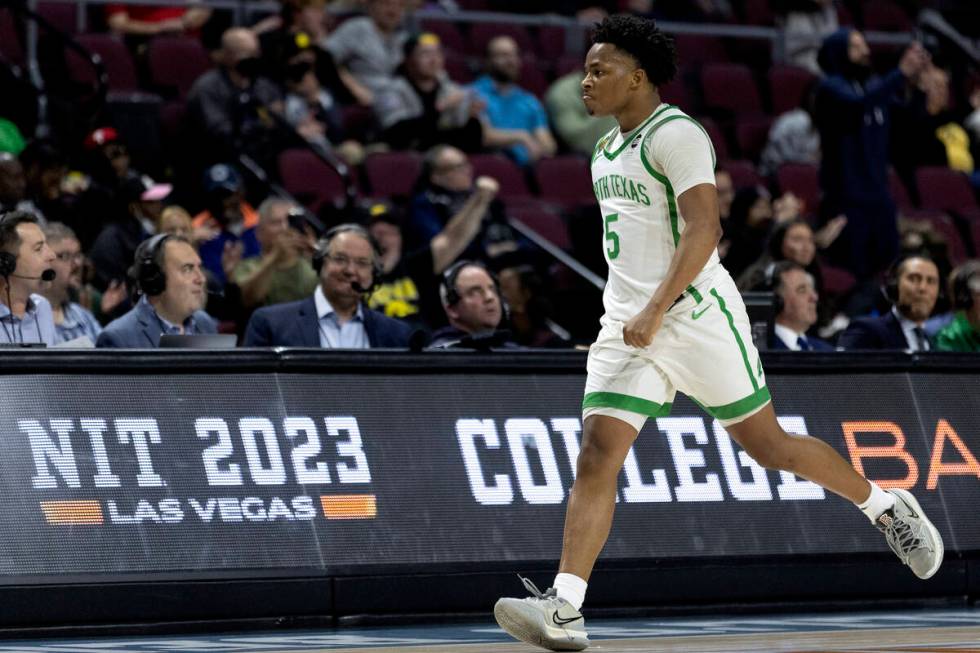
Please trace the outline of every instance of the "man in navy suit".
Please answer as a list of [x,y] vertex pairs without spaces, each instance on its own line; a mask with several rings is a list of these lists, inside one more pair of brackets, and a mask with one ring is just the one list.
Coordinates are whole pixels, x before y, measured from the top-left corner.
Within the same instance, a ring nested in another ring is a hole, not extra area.
[[775,319],[774,333],[770,336],[769,349],[774,350],[809,351],[832,351],[833,347],[828,343],[816,337],[808,336],[807,331],[817,322],[817,309],[818,297],[813,278],[801,265],[792,261],[782,261],[775,264],[769,273],[772,290],[776,297],[777,313]]
[[926,254],[914,253],[899,258],[893,266],[886,281],[885,293],[893,303],[892,308],[886,315],[861,318],[853,321],[841,336],[838,344],[845,349],[889,349],[917,351],[928,351],[931,346],[924,329],[924,324],[932,312],[938,299],[940,276],[936,265]]
[[107,325],[99,336],[95,346],[102,348],[158,348],[161,334],[213,334],[217,332],[216,322],[203,309],[207,300],[206,283],[201,260],[191,243],[185,237],[169,234],[158,234],[140,244],[135,255],[135,263],[129,272],[141,297],[129,312]]
[[412,329],[406,324],[368,308],[362,300],[380,273],[380,253],[365,227],[355,224],[344,224],[331,229],[319,243],[314,258],[314,267],[318,272],[321,282],[312,296],[299,301],[259,308],[252,316],[245,332],[244,347],[315,347],[352,349],[408,347]]

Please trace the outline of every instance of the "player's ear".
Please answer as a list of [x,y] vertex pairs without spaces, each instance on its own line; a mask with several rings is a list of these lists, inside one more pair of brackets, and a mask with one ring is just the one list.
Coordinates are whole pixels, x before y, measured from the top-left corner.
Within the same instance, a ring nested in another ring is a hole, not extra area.
[[647,80],[647,76],[645,71],[643,68],[637,67],[632,71],[630,78],[630,86],[631,90],[635,90],[641,87]]

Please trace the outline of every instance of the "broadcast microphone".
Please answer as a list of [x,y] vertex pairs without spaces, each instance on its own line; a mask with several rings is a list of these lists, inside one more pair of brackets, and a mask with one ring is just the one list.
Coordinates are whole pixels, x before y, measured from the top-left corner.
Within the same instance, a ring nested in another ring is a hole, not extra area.
[[360,294],[366,294],[369,292],[369,288],[366,288],[356,281],[351,281],[350,284],[352,289]]
[[32,276],[29,276],[14,274],[9,275],[18,278],[32,280],[40,280],[48,282],[53,281],[56,277],[56,271],[50,268],[43,271],[41,275],[36,277]]

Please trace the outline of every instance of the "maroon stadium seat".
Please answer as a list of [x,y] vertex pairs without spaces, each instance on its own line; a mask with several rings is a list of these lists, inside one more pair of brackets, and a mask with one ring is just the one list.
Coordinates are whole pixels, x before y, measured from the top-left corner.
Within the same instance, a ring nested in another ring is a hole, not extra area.
[[564,27],[552,25],[545,25],[538,28],[537,49],[537,53],[540,58],[546,61],[555,61],[565,54],[566,50],[566,31]]
[[310,151],[303,149],[289,149],[280,154],[278,164],[281,181],[287,190],[312,211],[317,211],[325,204],[341,205],[345,197],[345,185],[341,176],[331,167],[319,159]]
[[744,7],[744,15],[745,23],[752,25],[759,25],[770,26],[774,24],[774,16],[770,4],[770,0],[745,0]]
[[522,222],[552,243],[563,249],[568,249],[572,246],[566,225],[559,212],[542,203],[521,203],[513,206],[508,205],[507,210],[508,215]]
[[474,56],[485,57],[487,44],[496,36],[509,36],[516,41],[522,55],[531,55],[535,53],[534,43],[527,30],[523,25],[508,23],[474,23],[470,29],[470,37],[468,41],[468,52]]
[[[76,36],[78,43],[90,52],[99,56],[107,72],[109,91],[130,92],[138,90],[138,81],[135,66],[128,49],[121,40],[110,34],[91,33]],[[73,81],[86,85],[95,85],[95,69],[76,52],[68,50],[66,54],[66,64]]]
[[679,34],[674,38],[678,54],[678,59],[686,65],[695,67],[710,63],[720,63],[729,62],[730,58],[720,37],[695,34]]
[[17,23],[11,11],[5,8],[0,8],[0,59],[12,63],[21,64],[24,60],[24,54],[21,37],[17,28]]
[[897,5],[889,0],[867,0],[863,5],[864,29],[871,31],[902,32],[908,32],[912,30],[913,24],[909,16]]
[[365,173],[373,195],[391,197],[406,197],[410,196],[421,171],[422,165],[422,155],[415,151],[395,151],[393,152],[380,152],[369,155],[364,162]]
[[37,12],[57,29],[66,34],[73,35],[77,33],[77,21],[76,12],[81,10],[77,2],[62,2],[42,1],[38,3]]
[[963,173],[944,167],[935,166],[919,167],[915,172],[916,184],[922,209],[945,211],[952,211],[966,215],[975,215],[978,211],[977,201],[968,180]]
[[950,216],[941,211],[929,210],[914,210],[906,213],[906,218],[927,222],[946,241],[950,262],[956,265],[967,259],[967,250],[959,231]]
[[706,108],[728,111],[736,115],[762,113],[762,105],[757,87],[751,71],[747,66],[741,64],[725,63],[705,64],[701,72],[702,91]]
[[767,143],[769,131],[773,121],[771,117],[761,115],[757,116],[747,116],[738,118],[736,122],[736,140],[743,158],[758,161],[762,151]]
[[689,94],[686,86],[680,78],[675,79],[659,88],[660,96],[663,101],[677,106],[686,112],[693,111],[693,103]]
[[705,117],[699,117],[697,120],[705,130],[712,142],[714,148],[717,161],[727,161],[730,157],[730,149],[724,134],[715,122],[711,118]]
[[808,70],[799,67],[786,65],[775,65],[767,73],[772,108],[774,115],[778,115],[801,106],[808,88],[818,78]]
[[473,71],[470,67],[466,56],[452,51],[446,51],[445,64],[446,72],[453,81],[459,84],[467,84],[474,79]]
[[440,39],[444,51],[449,50],[453,51],[457,53],[462,53],[466,51],[466,42],[456,24],[448,20],[426,19],[421,21],[421,29],[426,32],[430,32],[437,35]]
[[549,84],[548,80],[534,58],[524,57],[522,62],[521,75],[518,83],[521,87],[530,92],[540,99],[544,96],[548,88]]
[[820,198],[819,175],[817,166],[809,164],[798,164],[793,163],[781,165],[776,174],[778,185],[782,192],[791,191],[805,202],[804,213],[814,215],[818,212]]
[[184,98],[197,78],[213,66],[207,52],[198,39],[180,36],[161,36],[153,39],[150,43],[147,55],[151,82],[156,86],[171,92],[175,92],[179,97]]
[[501,154],[473,154],[468,157],[474,168],[474,177],[484,175],[494,178],[500,185],[500,196],[504,201],[514,198],[529,198],[530,194],[522,170],[513,162]]
[[593,191],[591,174],[588,162],[585,158],[572,155],[543,159],[535,164],[535,173],[542,198],[568,207],[595,204],[595,197]]
[[743,160],[729,160],[724,163],[722,167],[727,170],[732,178],[733,186],[737,189],[754,186],[765,185],[762,178],[758,173],[752,162]]
[[854,276],[848,271],[844,269],[821,263],[820,269],[823,285],[823,292],[828,295],[845,295],[854,287],[856,280]]
[[906,211],[915,209],[907,190],[904,184],[899,176],[893,168],[889,167],[888,174],[889,188],[894,201],[899,210]]

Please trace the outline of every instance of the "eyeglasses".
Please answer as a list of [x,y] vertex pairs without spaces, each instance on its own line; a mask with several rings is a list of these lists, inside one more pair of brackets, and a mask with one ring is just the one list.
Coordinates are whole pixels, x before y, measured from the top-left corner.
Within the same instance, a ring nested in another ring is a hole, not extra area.
[[65,263],[78,262],[84,262],[85,255],[81,252],[62,252],[56,254],[56,258],[60,261]]
[[346,268],[352,261],[355,268],[359,270],[370,270],[373,266],[373,262],[371,259],[363,258],[352,259],[345,255],[341,254],[331,254],[324,257],[329,261],[339,267]]

